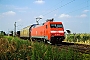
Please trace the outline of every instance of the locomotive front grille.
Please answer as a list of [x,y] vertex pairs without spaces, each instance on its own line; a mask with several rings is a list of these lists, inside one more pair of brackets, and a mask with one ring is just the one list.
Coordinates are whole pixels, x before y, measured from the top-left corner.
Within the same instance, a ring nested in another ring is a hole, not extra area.
[[59,43],[60,41],[60,43],[66,38],[63,36],[52,36],[51,39],[51,43]]

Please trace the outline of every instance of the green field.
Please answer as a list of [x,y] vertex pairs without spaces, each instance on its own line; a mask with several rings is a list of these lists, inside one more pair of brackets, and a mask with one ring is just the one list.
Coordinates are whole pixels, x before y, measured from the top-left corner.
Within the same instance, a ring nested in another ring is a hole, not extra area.
[[90,58],[90,54],[87,54],[81,53],[77,51],[75,51],[71,48],[66,49],[62,48],[58,48],[57,46],[52,46],[48,44],[44,44],[43,42],[35,42],[37,41],[31,42],[33,41],[19,39],[18,37],[3,36],[1,36],[0,39],[0,60],[89,60]]
[[90,45],[90,34],[84,33],[82,34],[67,34],[66,37],[65,41],[70,42],[78,43],[81,44],[85,44]]

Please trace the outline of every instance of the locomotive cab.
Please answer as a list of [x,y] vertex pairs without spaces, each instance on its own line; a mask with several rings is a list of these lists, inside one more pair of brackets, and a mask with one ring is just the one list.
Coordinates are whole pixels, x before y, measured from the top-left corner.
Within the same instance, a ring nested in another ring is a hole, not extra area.
[[62,22],[58,22],[48,21],[45,23],[46,28],[45,32],[46,30],[46,35],[48,40],[46,41],[49,41],[51,43],[60,43],[65,39],[64,34],[64,28]]
[[54,22],[50,24],[50,31],[51,39],[51,43],[57,42],[55,43],[61,43],[64,39],[64,30],[63,26],[61,22]]

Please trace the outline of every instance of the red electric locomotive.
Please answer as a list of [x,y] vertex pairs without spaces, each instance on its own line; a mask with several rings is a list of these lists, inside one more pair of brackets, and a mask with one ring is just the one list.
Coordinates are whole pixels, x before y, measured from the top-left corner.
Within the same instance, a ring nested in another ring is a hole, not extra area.
[[60,43],[65,39],[64,32],[64,28],[62,22],[54,22],[52,18],[51,20],[47,20],[43,25],[36,25],[31,27],[30,32],[30,37],[33,39],[43,40],[46,44],[47,42],[50,43],[55,44],[56,43]]

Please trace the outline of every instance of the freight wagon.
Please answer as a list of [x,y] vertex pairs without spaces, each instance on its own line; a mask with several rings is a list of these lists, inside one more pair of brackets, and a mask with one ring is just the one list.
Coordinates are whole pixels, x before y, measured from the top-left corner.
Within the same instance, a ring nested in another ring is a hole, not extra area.
[[21,28],[20,34],[20,38],[26,39],[30,39],[31,35],[31,28],[36,25],[38,24],[33,24],[31,25],[26,27],[22,29]]

